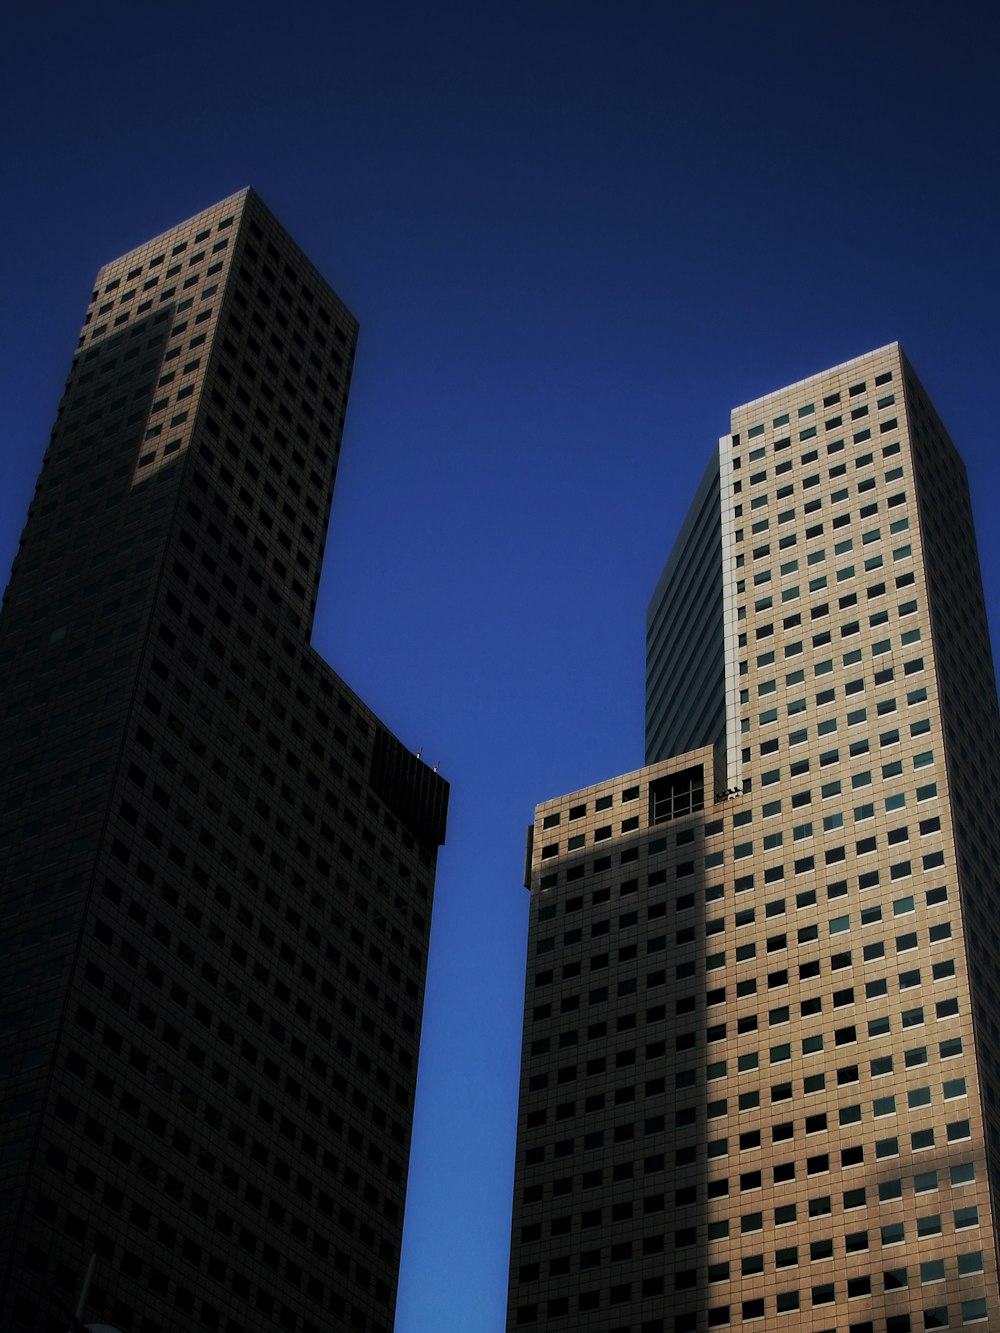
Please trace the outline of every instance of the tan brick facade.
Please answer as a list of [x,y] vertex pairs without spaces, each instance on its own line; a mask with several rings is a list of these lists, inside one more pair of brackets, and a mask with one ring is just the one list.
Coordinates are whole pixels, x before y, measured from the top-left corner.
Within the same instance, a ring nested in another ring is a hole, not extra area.
[[[989,969],[995,906],[997,706],[964,469],[896,344],[735,410],[721,473],[729,757],[705,748],[539,806],[532,835],[532,902],[514,1213],[509,1327],[667,1333],[736,1326],[832,1333],[895,1333],[1000,1320],[988,1147],[996,1008]],[[692,774],[701,773],[704,809],[691,806]]]

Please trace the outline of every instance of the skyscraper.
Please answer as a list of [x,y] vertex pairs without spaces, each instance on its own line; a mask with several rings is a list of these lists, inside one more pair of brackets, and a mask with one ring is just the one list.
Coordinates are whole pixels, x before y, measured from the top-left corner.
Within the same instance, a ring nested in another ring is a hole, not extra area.
[[732,1326],[834,1333],[883,1333],[1000,1323],[997,1282],[998,1006],[995,989],[1000,725],[968,489],[962,463],[898,345],[891,345],[736,409],[648,612],[647,768],[540,805],[529,837],[531,910],[508,1327],[632,1333],[685,1333]]
[[357,333],[354,319],[252,191],[239,193],[100,270],[0,616],[0,809],[0,1163],[0,1328],[64,1331],[92,1255],[97,1261],[85,1315],[139,1333],[184,1329],[389,1332],[393,1318],[435,859],[445,829],[447,785],[399,742],[309,646]]

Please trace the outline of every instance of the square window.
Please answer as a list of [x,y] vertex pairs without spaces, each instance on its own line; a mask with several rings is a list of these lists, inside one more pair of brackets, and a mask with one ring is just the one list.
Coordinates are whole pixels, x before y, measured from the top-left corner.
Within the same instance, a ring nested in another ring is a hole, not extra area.
[[984,1271],[983,1256],[981,1251],[958,1255],[958,1275],[963,1276]]

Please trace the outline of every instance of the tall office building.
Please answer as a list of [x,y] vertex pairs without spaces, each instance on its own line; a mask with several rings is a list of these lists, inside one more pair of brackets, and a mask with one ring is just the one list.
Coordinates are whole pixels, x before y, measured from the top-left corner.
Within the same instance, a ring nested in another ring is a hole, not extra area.
[[839,1333],[889,1333],[999,1323],[994,1195],[1000,1184],[1000,1011],[996,989],[1000,723],[964,466],[899,347],[891,345],[737,409],[649,607],[647,768],[539,805],[530,839],[531,920],[515,1192],[509,1328],[611,1333],[692,1333],[728,1327]]
[[84,1318],[139,1333],[189,1329],[389,1332],[393,1318],[435,858],[445,827],[447,786],[396,739],[309,645],[356,338],[354,319],[252,191],[232,197],[100,270],[0,616],[0,914],[0,1328],[65,1331],[92,1255],[97,1259]]

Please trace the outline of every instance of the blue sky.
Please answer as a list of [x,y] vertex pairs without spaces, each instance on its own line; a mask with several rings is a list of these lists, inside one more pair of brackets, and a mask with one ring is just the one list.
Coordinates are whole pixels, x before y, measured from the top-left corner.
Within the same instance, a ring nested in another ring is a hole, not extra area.
[[0,331],[0,565],[9,568],[96,267],[247,183],[255,187],[362,322],[314,643],[396,732],[453,782],[450,830],[438,876],[396,1333],[501,1333],[504,1319],[527,907],[522,878],[524,832],[535,803],[642,764],[644,606],[730,407],[898,337],[968,461],[993,625],[1000,631],[996,440],[1000,96],[993,66],[1000,22],[989,4],[646,3],[370,4],[28,4],[12,0],[0,16],[3,218],[0,276],[8,316]]

